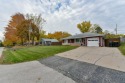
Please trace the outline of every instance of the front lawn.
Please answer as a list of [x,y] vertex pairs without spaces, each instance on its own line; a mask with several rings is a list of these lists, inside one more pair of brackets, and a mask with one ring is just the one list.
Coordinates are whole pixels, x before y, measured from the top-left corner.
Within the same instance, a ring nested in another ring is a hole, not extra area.
[[16,48],[16,50],[11,49],[7,48],[6,47],[6,51],[3,51],[3,55],[1,59],[0,58],[0,63],[5,64],[9,64],[22,62],[36,60],[44,58],[55,55],[55,54],[67,51],[78,47],[74,46],[34,46],[32,47],[26,47],[20,48]]
[[120,45],[119,49],[124,56],[125,54],[125,43],[121,43],[121,47]]

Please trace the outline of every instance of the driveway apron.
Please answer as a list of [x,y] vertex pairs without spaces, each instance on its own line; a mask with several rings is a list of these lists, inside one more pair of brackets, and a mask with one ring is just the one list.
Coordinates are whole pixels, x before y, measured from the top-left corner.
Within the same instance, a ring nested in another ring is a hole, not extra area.
[[57,54],[57,56],[68,58],[76,60],[85,62],[93,64],[104,67],[113,69],[123,71],[125,71],[125,67],[124,62],[125,64],[125,58],[120,52],[117,48],[100,47],[99,47],[79,47],[79,48],[69,51],[62,53]]

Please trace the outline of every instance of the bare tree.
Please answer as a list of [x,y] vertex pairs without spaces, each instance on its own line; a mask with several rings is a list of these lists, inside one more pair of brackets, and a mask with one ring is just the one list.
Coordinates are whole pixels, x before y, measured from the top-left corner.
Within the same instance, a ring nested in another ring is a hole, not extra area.
[[28,20],[32,20],[32,24],[33,23],[37,26],[39,31],[37,37],[38,42],[40,39],[40,33],[43,27],[43,25],[46,21],[44,19],[41,14],[37,14],[39,15],[35,14],[35,15],[31,14],[27,14],[26,17]]

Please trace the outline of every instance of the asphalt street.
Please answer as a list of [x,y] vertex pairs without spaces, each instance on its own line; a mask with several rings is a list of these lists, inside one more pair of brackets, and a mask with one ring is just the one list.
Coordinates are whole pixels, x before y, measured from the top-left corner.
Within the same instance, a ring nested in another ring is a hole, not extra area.
[[52,68],[57,71],[70,78],[73,80],[77,83],[125,83],[125,72],[123,72],[116,70],[103,67],[88,63],[75,60],[67,58],[56,56],[52,56],[54,57],[50,57],[46,59],[40,60],[39,61],[40,63],[45,65],[51,68]]

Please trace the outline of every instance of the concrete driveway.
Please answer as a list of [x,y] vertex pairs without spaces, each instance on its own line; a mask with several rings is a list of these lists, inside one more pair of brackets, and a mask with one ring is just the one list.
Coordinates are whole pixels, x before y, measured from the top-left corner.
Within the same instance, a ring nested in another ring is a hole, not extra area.
[[0,83],[74,83],[76,82],[71,79],[72,78],[67,77],[51,68],[48,67],[44,65],[37,61],[30,61],[32,62],[18,63],[20,64],[6,65],[0,65]]
[[62,53],[57,54],[57,56],[68,58],[76,60],[85,62],[97,65],[104,67],[113,69],[123,71],[125,72],[125,56],[123,56],[117,48],[100,47],[79,47],[79,48],[69,51]]

